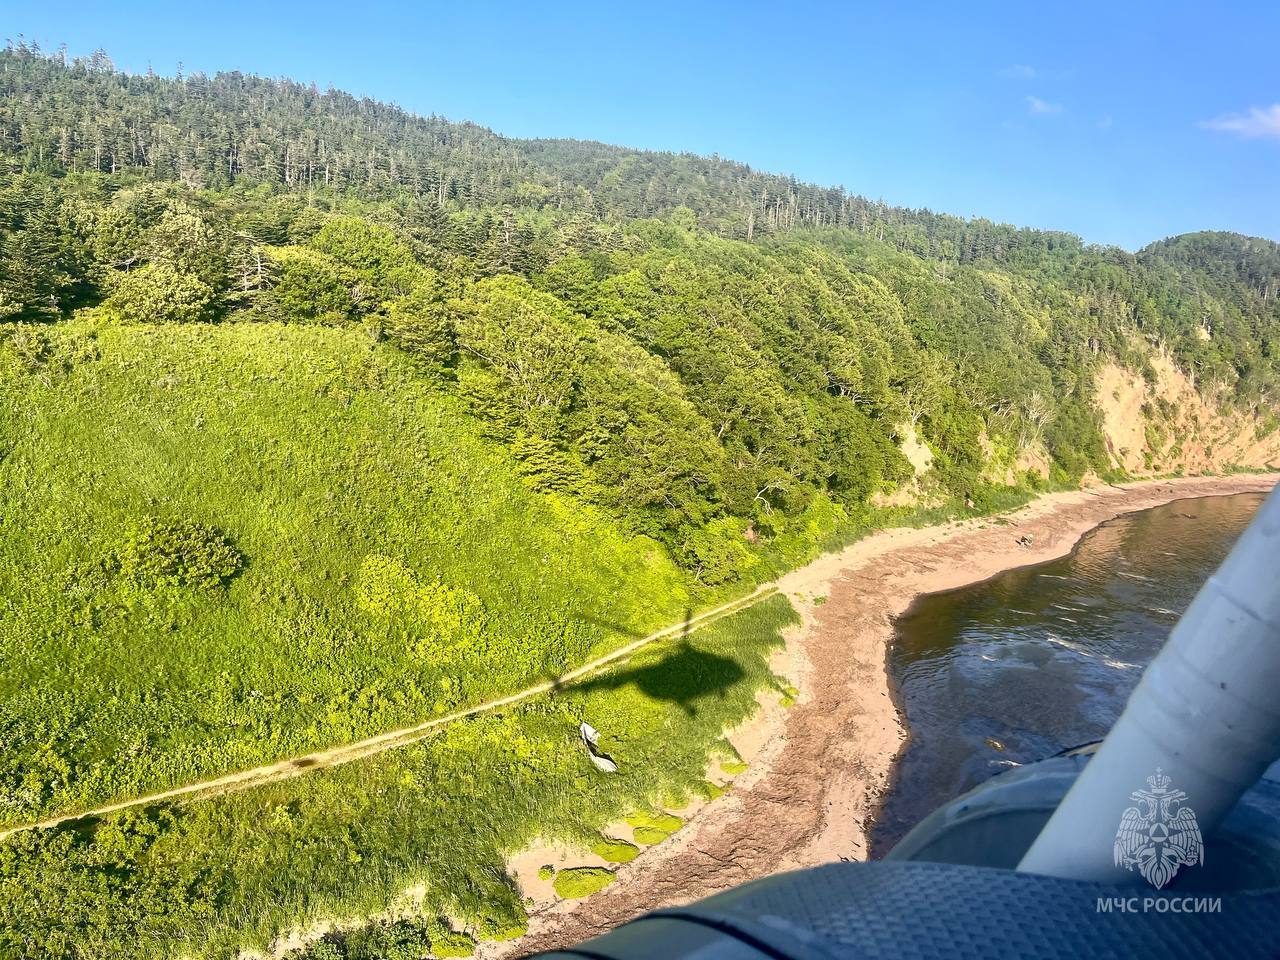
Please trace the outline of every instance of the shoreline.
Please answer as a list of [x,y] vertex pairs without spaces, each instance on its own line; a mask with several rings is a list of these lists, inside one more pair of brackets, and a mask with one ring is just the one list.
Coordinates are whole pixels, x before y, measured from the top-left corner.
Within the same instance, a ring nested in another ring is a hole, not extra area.
[[[1243,489],[1202,494],[1180,495],[1152,506],[1120,511],[1083,531],[1068,550],[1054,557],[1034,560],[1025,564],[1004,567],[986,578],[939,590],[918,593],[897,616],[907,616],[921,603],[937,595],[981,586],[1014,571],[1026,570],[1073,557],[1079,552],[1087,539],[1108,525],[1133,514],[1175,503],[1187,503],[1198,500],[1266,492],[1262,490]],[[885,647],[885,671],[889,694],[897,709],[904,736],[899,751],[892,764],[886,790],[868,817],[868,827],[878,820],[889,791],[895,787],[899,760],[910,744],[911,733],[901,701],[901,687],[894,682],[890,669],[890,656],[896,636],[896,627]],[[879,859],[886,851],[875,851],[869,832],[867,838],[868,859]],[[1280,483],[1280,475],[1275,482]],[[1267,477],[1272,475],[1257,475]]]
[[[908,736],[887,667],[895,620],[922,596],[976,584],[1007,571],[1070,555],[1087,532],[1116,517],[1183,499],[1269,491],[1280,479],[1280,473],[1216,477],[1146,480],[1046,494],[1011,512],[920,528],[896,528],[879,531],[784,576],[776,582],[801,617],[801,625],[787,637],[786,654],[797,670],[798,702],[786,712],[760,757],[725,796],[711,803],[671,838],[618,870],[618,879],[607,889],[581,901],[565,901],[533,915],[526,936],[476,955],[495,958],[566,947],[602,933],[650,910],[686,903],[771,874],[841,860],[867,860],[870,825],[875,820]],[[1017,543],[1030,534],[1031,546]]]

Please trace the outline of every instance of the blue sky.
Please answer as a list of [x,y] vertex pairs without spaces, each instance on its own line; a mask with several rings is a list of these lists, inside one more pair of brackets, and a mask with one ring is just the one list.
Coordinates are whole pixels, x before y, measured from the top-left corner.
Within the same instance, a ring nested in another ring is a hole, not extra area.
[[85,55],[102,46],[124,70],[236,70],[317,82],[455,119],[469,119],[513,136],[575,136],[646,148],[713,153],[895,203],[1079,233],[1087,240],[1135,248],[1160,237],[1197,229],[1230,229],[1280,240],[1280,6],[1275,2],[943,3],[515,3],[244,3],[234,0],[183,9],[179,4],[27,3],[0,0],[3,33]]

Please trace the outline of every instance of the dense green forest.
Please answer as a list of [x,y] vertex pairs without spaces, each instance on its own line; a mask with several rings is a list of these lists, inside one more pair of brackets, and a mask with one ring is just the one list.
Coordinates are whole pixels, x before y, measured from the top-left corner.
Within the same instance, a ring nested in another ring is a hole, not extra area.
[[[754,585],[878,523],[989,511],[1092,474],[1115,477],[1102,435],[1095,375],[1109,361],[1149,374],[1153,351],[1166,351],[1215,406],[1274,425],[1280,366],[1280,245],[1232,234],[1189,234],[1131,253],[1048,232],[889,206],[722,160],[569,141],[526,141],[306,85],[242,75],[134,76],[115,71],[105,53],[79,60],[22,45],[0,52],[0,698],[0,827],[103,804],[382,732],[525,687]],[[419,922],[376,924],[313,955],[362,958],[438,956],[520,929],[524,911],[502,859],[538,837],[591,842],[611,819],[695,794],[724,729],[751,713],[758,690],[787,688],[766,665],[791,612],[774,600],[562,695],[459,727],[421,746],[243,794],[120,814],[64,830],[18,832],[0,844],[0,957],[227,955],[321,916],[377,913],[413,883],[428,887]],[[604,715],[623,775],[602,780],[574,747],[578,720]],[[906,455],[916,443],[928,449],[927,471]],[[465,809],[492,812],[471,830]]]
[[91,302],[133,322],[257,321],[360,325],[411,353],[474,405],[544,485],[578,486],[695,561],[691,536],[718,515],[796,514],[819,494],[849,506],[904,480],[907,468],[893,450],[900,424],[913,423],[941,457],[937,476],[953,493],[980,494],[983,432],[1003,451],[1042,438],[1065,480],[1105,466],[1090,405],[1090,368],[1103,352],[1137,364],[1143,342],[1166,349],[1209,390],[1246,409],[1274,397],[1280,261],[1276,243],[1221,234],[1198,234],[1154,244],[1137,255],[1085,245],[1076,237],[889,207],[708,158],[639,152],[589,143],[509,140],[477,126],[411,115],[387,105],[292,83],[233,74],[171,78],[117,74],[104,54],[77,61],[19,46],[0,58],[0,135],[10,167],[0,197],[4,236],[0,312],[16,320],[53,319]]

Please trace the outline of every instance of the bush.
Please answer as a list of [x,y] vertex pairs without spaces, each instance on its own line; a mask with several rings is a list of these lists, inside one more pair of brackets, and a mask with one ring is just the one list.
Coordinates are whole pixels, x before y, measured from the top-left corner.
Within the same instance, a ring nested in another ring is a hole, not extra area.
[[638,812],[625,816],[625,821],[634,828],[634,838],[637,844],[651,845],[664,840],[683,826],[683,820],[673,815],[656,812]]
[[457,958],[470,957],[474,953],[476,941],[464,932],[456,931],[445,928],[441,924],[439,928],[431,930],[431,954],[437,958]]
[[601,838],[591,844],[591,851],[610,863],[624,863],[632,861],[640,852],[638,847],[631,843],[625,841],[605,837]]
[[363,280],[380,295],[387,296],[406,291],[408,285],[419,272],[412,251],[389,229],[356,217],[343,217],[328,221],[309,242],[310,247],[359,272]]
[[419,960],[428,955],[432,945],[426,923],[420,920],[399,920],[392,922],[375,923],[352,933],[345,942],[346,955],[351,960]]
[[338,944],[326,938],[318,940],[300,949],[292,951],[285,955],[285,960],[345,960],[346,955]]
[[[470,957],[474,951],[477,942],[468,934],[450,929],[444,921],[438,918],[412,918],[386,922],[376,922],[349,934],[344,944],[347,960],[421,960],[426,957],[449,958]],[[311,960],[311,954],[304,954],[307,960]]]
[[710,781],[704,780],[694,789],[698,796],[705,800],[710,801],[717,799],[725,793],[726,788],[718,785]]
[[557,448],[554,442],[539,436],[522,432],[517,433],[510,448],[520,476],[531,488],[539,492],[554,491],[577,495],[584,495],[589,492],[590,486],[583,473],[581,465],[572,456]]
[[219,530],[188,519],[165,521],[147,518],[129,529],[116,557],[122,576],[142,587],[177,586],[211,590],[223,587],[242,569],[245,558]]
[[463,391],[470,394],[480,414],[543,436],[556,436],[561,415],[569,405],[584,361],[584,348],[571,314],[556,299],[538,292],[521,279],[507,276],[477,283],[465,301],[455,301],[458,342],[465,353],[478,362],[475,375],[463,379]]
[[640,811],[624,816],[625,822],[634,827],[644,827],[662,830],[669,834],[674,832],[683,826],[683,819],[669,813]]
[[106,304],[124,320],[142,323],[172,323],[197,322],[210,319],[214,309],[215,291],[211,286],[195,275],[180,272],[168,264],[159,262],[149,264],[121,276]]
[[388,303],[382,329],[388,340],[423,366],[432,370],[440,370],[452,361],[456,352],[456,339],[452,319],[445,305],[427,285],[419,285],[409,294]]
[[608,869],[597,867],[577,867],[558,871],[553,884],[556,894],[565,899],[579,899],[600,891],[612,883],[616,878],[614,873]]
[[323,253],[300,247],[273,248],[271,255],[280,267],[278,280],[270,295],[270,317],[283,322],[302,322],[337,325],[352,321],[357,317],[359,295],[358,280],[351,272]]
[[496,915],[493,911],[475,922],[471,926],[477,937],[482,940],[501,941],[512,940],[524,935],[527,931],[527,917],[523,915],[517,917]]
[[744,522],[734,517],[724,517],[713,521],[689,535],[683,544],[687,565],[694,569],[698,578],[702,583],[712,586],[719,585],[739,578],[756,563],[758,558],[748,548],[743,534]]

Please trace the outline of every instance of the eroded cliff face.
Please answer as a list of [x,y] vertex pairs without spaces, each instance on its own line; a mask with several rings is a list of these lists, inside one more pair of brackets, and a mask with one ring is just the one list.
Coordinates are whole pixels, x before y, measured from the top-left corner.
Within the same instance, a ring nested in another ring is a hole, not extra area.
[[[1153,377],[1109,361],[1099,372],[1095,388],[1095,401],[1102,418],[1103,435],[1111,466],[1135,477],[1182,473],[1190,475],[1222,473],[1238,468],[1280,468],[1280,407],[1271,416],[1244,413],[1219,404],[1197,390],[1192,380],[1164,353],[1152,352],[1148,358]],[[908,423],[896,428],[900,446],[915,470],[915,477],[891,494],[877,494],[871,502],[881,507],[924,506],[940,503],[945,497],[929,482],[934,456],[927,444]],[[1051,458],[1042,439],[1030,439],[1017,449],[1002,448],[984,433],[980,438],[987,465],[984,477],[994,484],[1015,485],[1032,473],[1046,479],[1050,474]],[[1086,486],[1099,481],[1092,473],[1085,478]]]
[[934,463],[934,453],[927,443],[921,438],[913,425],[909,423],[903,423],[896,426],[895,431],[900,449],[913,468],[914,476],[891,493],[874,493],[870,502],[877,507],[884,508],[920,506],[940,502],[944,498],[936,491],[926,491],[924,483]]
[[1113,362],[1103,367],[1098,378],[1096,400],[1103,419],[1103,432],[1112,464],[1135,476],[1179,472],[1190,474],[1214,473],[1238,467],[1259,468],[1280,464],[1280,420],[1224,409],[1196,390],[1190,378],[1165,355],[1156,353],[1149,358],[1155,373],[1154,382]]

